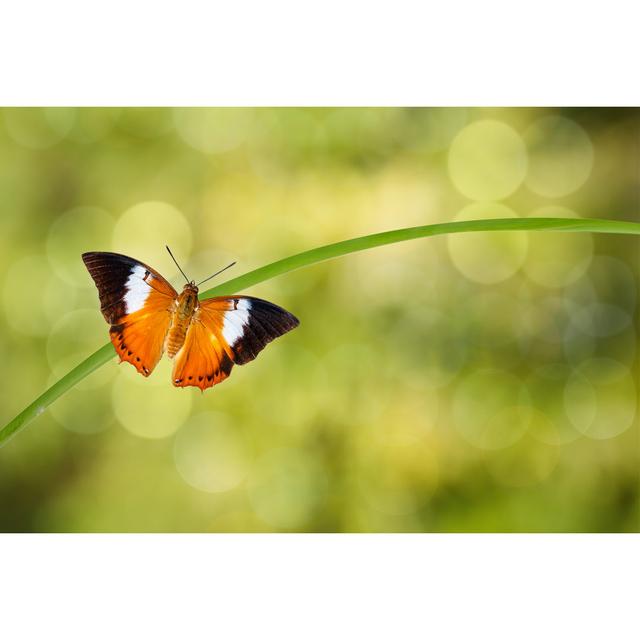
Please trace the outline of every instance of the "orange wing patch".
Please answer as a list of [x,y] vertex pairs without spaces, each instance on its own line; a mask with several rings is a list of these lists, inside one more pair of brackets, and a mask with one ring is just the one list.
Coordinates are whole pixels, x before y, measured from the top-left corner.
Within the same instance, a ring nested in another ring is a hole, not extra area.
[[148,376],[154,369],[161,357],[164,349],[164,341],[172,320],[177,292],[160,274],[143,263],[123,255],[103,252],[83,253],[83,259],[98,289],[102,313],[110,326],[110,337],[121,360],[129,362],[143,375]]
[[183,345],[176,355],[172,378],[173,384],[178,387],[195,386],[203,390],[223,381],[229,376],[233,365],[233,352],[221,338],[221,331],[223,318],[222,313],[210,312],[202,306],[195,312],[188,329]]
[[152,289],[146,299],[144,306],[136,312],[122,316],[118,323],[111,326],[109,333],[121,361],[130,362],[142,375],[149,376],[161,358],[164,350],[164,343],[171,324],[174,304],[172,300]]

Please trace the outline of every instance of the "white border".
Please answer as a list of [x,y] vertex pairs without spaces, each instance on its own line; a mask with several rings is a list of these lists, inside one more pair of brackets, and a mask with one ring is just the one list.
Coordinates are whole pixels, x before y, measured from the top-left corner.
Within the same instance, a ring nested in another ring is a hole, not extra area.
[[637,638],[637,577],[640,572],[637,535],[394,535],[95,535],[3,536],[0,633],[11,640],[41,637],[88,638],[323,638],[552,638]]
[[179,3],[120,0],[103,3],[62,0],[52,3],[23,0],[3,9],[0,54],[3,66],[0,104],[93,105],[501,105],[639,105],[640,89],[637,80],[637,26],[640,22],[637,3],[613,0],[604,3],[543,0],[532,2],[451,0],[439,3],[409,1],[371,2],[332,0],[316,3],[289,0],[222,2],[183,0]]

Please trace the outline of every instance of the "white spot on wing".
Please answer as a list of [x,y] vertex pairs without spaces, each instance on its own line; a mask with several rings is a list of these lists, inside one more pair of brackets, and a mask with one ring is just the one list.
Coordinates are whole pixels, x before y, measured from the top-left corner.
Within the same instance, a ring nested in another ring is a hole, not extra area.
[[244,299],[239,299],[235,310],[229,310],[224,313],[224,317],[222,331],[223,337],[228,344],[233,347],[238,340],[244,335],[244,327],[248,324],[251,307],[251,301]]
[[125,285],[126,293],[124,297],[126,308],[126,313],[130,314],[142,309],[152,288],[144,281],[146,271],[144,267],[137,265],[132,271]]

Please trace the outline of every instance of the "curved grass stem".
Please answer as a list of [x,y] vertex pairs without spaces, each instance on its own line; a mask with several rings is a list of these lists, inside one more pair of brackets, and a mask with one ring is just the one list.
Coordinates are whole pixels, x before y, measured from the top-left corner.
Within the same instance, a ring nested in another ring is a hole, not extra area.
[[[303,252],[272,263],[227,281],[200,294],[200,298],[204,299],[218,295],[229,295],[282,274],[329,259],[380,246],[413,239],[439,235],[468,232],[529,231],[554,231],[629,234],[640,235],[640,223],[599,219],[528,218],[495,219],[452,222],[393,230],[334,243]],[[52,403],[84,378],[117,355],[110,343],[100,348],[53,385],[0,430],[0,446],[44,411]]]

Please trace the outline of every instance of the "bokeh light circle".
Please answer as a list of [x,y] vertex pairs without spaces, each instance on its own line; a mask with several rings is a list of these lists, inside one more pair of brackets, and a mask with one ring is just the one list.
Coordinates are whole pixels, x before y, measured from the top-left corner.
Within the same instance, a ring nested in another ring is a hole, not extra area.
[[[595,255],[589,267],[582,277],[566,287],[564,293],[564,303],[570,311],[571,331],[575,341],[584,342],[583,336],[600,339],[618,336],[631,329],[633,317],[636,311],[637,291],[637,280],[629,266],[619,259],[605,255]],[[635,337],[632,330],[626,341],[630,349],[635,348]]]
[[387,446],[377,448],[359,464],[357,479],[359,490],[365,500],[374,509],[388,516],[402,516],[414,513],[426,504],[437,489],[439,482],[439,469],[437,456],[433,449],[434,442],[429,442],[419,446]]
[[[523,266],[523,270],[529,279],[536,283],[549,288],[560,288],[572,283],[582,276],[588,268],[593,256],[593,239],[589,233],[544,233],[530,233],[528,240],[528,256]],[[578,218],[577,214],[569,208],[555,206],[549,206],[536,209],[529,217],[551,217]]]
[[534,437],[533,433],[540,430],[546,434],[552,434],[555,428],[546,415],[536,411],[531,412],[530,432],[513,444],[505,448],[495,451],[485,452],[484,461],[486,466],[491,474],[499,483],[507,486],[522,487],[532,486],[541,482],[548,478],[558,464],[560,452],[559,447]]
[[[389,395],[379,382],[386,373],[380,370],[380,352],[376,353],[371,345],[354,343],[343,343],[328,351],[322,362],[328,376],[327,396],[331,399],[325,399],[324,406],[330,401],[332,415],[348,424],[373,422],[378,418],[390,400]],[[370,372],[378,369],[379,375],[377,393],[372,394],[368,383]]]
[[297,529],[309,524],[309,520],[326,496],[328,479],[323,465],[317,457],[308,452],[289,448],[277,448],[269,451],[256,462],[250,476],[248,490],[251,503],[256,514],[265,522],[277,529]]
[[47,255],[56,274],[67,283],[79,287],[87,286],[90,282],[86,268],[81,258],[82,253],[92,250],[107,250],[114,227],[114,221],[111,215],[102,209],[91,207],[79,207],[70,210],[57,217],[50,227],[47,239]]
[[[105,430],[115,422],[111,406],[111,393],[104,387],[111,383],[118,369],[113,362],[109,362],[78,382],[70,391],[51,405],[49,409],[54,419],[66,429],[76,433],[93,434]],[[101,346],[107,335],[107,327],[99,310],[95,309],[75,309],[58,318],[51,330],[47,342],[46,354],[52,373],[49,380],[49,385],[55,383],[88,356]]]
[[[52,328],[47,341],[47,358],[52,372],[57,380],[70,371],[74,367],[100,347],[108,337],[107,326],[101,313],[97,309],[77,309],[69,312],[59,318]],[[109,366],[104,366],[83,379],[76,385],[81,389],[94,389],[102,386],[112,379],[115,373],[115,367]]]
[[[501,231],[494,233],[469,233],[453,234],[446,239],[450,258],[455,266],[464,276],[473,281],[484,284],[491,284],[503,281],[514,275],[520,268],[526,259],[528,246],[528,238],[526,233]],[[511,218],[518,217],[514,211],[504,205],[496,203],[474,203],[466,207],[456,216],[456,220],[468,220],[486,218]]]
[[531,403],[527,389],[520,379],[509,373],[494,369],[478,369],[464,376],[457,384],[453,396],[451,415],[456,429],[469,443],[479,448],[488,450],[504,448],[517,442],[526,431],[530,423]]
[[170,109],[156,107],[126,107],[114,113],[114,120],[116,120],[118,128],[135,137],[150,139],[165,135],[171,131],[173,127],[172,116]]
[[192,417],[188,421],[177,433],[174,448],[174,458],[177,470],[185,481],[194,488],[207,492],[216,493],[229,491],[239,485],[247,474],[249,466],[249,456],[243,441],[227,416],[220,412],[205,412]]
[[445,150],[449,147],[453,139],[469,121],[471,110],[464,108],[432,107],[427,109],[416,109],[411,111],[411,118],[406,120],[403,127],[404,137],[404,144],[421,153],[432,153]]
[[606,303],[597,302],[580,307],[572,317],[572,324],[584,334],[596,337],[605,337],[618,334],[625,330],[631,324],[632,320],[631,316],[625,309],[618,306]]
[[16,332],[23,335],[40,337],[48,335],[52,325],[62,313],[73,306],[75,301],[75,292],[52,273],[49,262],[41,255],[27,255],[14,262],[7,271],[3,288],[3,308],[8,325]]
[[638,283],[637,278],[629,265],[618,258],[608,255],[595,255],[586,273],[578,280],[567,287],[565,294],[569,305],[588,305],[598,302],[606,303],[621,307],[631,313],[635,313],[638,290]]
[[112,389],[112,404],[117,419],[130,433],[143,438],[158,439],[170,436],[182,426],[190,414],[192,403],[192,389],[175,389],[171,383],[171,362],[165,358],[156,368],[149,378],[145,378],[128,363],[119,364],[117,376]]
[[619,362],[610,358],[592,358],[582,363],[568,380],[564,389],[564,400],[567,414],[575,428],[592,439],[605,439],[612,438],[626,431],[633,423],[636,412],[636,384],[631,370]]
[[76,117],[72,128],[69,134],[69,138],[77,142],[88,144],[94,143],[106,137],[110,132],[114,123],[114,115],[119,113],[119,109],[113,107],[109,109],[99,108],[81,108],[76,111]]
[[520,185],[525,177],[527,169],[527,153],[525,144],[519,134],[510,126],[502,122],[491,120],[481,120],[468,125],[454,139],[449,150],[448,164],[450,178],[460,193],[473,200],[484,201],[503,199],[512,194]]
[[[563,445],[577,440],[582,434],[574,426],[567,414],[562,391],[575,370],[569,365],[561,362],[546,364],[536,368],[526,379],[527,388],[534,406],[548,418],[547,422],[539,419],[536,429],[532,430],[533,437],[551,445]],[[587,395],[591,395],[591,389],[587,389]],[[589,398],[585,396],[585,402],[589,402]]]
[[184,141],[192,147],[202,152],[212,154],[225,152],[235,148],[243,142],[247,134],[251,121],[251,110],[242,108],[199,108],[175,108],[174,113],[174,120],[177,132]]
[[[413,380],[420,388],[424,385],[432,389],[446,386],[457,376],[467,360],[469,353],[469,343],[458,325],[452,325],[448,314],[437,307],[437,300],[440,296],[430,297],[423,301],[417,301],[414,292],[411,305],[405,305],[406,298],[396,301],[403,309],[388,336],[387,344],[392,344],[392,353],[385,363],[385,370],[391,370],[392,375],[404,380],[413,387]],[[439,336],[436,341],[432,336]],[[378,291],[378,302],[381,297]]]
[[597,341],[592,337],[585,334],[577,329],[573,323],[569,323],[564,332],[562,340],[563,344],[563,351],[566,361],[576,366],[595,354],[597,349]]
[[[327,375],[323,364],[316,355],[291,343],[279,345],[278,353],[271,352],[263,356],[262,365],[258,368],[246,371],[244,385],[260,385],[261,393],[249,394],[243,401],[257,421],[275,424],[279,428],[286,428],[292,431],[303,431],[325,407],[325,395],[327,387]],[[293,379],[304,385],[304,393],[291,393],[287,398],[286,409],[283,409],[282,388],[291,387]]]
[[[77,433],[88,435],[99,433],[111,427],[115,422],[111,408],[111,396],[104,388],[90,388],[86,385],[77,385],[54,402],[48,409],[55,421],[68,430]],[[113,372],[111,367],[106,366],[91,374],[86,380],[90,380],[104,371],[106,376],[113,377]],[[48,383],[52,384],[59,380],[60,376],[52,375]]]
[[526,186],[539,195],[549,198],[559,198],[574,192],[586,182],[592,169],[594,156],[593,147],[589,137],[582,127],[572,120],[561,116],[547,116],[536,121],[523,133],[529,152],[529,167],[526,178]]
[[370,443],[383,447],[391,446],[396,447],[421,445],[432,437],[434,430],[438,424],[439,400],[437,392],[425,384],[420,385],[421,379],[409,381],[403,386],[399,385],[392,392],[393,401],[386,405],[380,416],[376,421],[362,425],[362,432]]
[[14,141],[24,147],[35,150],[45,149],[59,143],[71,130],[74,123],[76,112],[75,108],[59,107],[21,107],[19,108],[7,108],[2,111],[6,128],[9,135]]
[[178,270],[164,248],[168,244],[179,262],[186,263],[192,247],[192,232],[186,217],[176,208],[168,203],[157,201],[149,201],[136,204],[121,215],[115,226],[111,242],[113,251],[134,257],[156,269],[166,278],[178,275]]
[[528,313],[531,308],[531,299],[525,287],[514,292],[510,287],[497,287],[495,288],[481,288],[475,293],[468,296],[464,302],[465,311],[463,321],[467,329],[464,339],[486,351],[490,351],[498,347],[517,341],[523,342],[530,338],[528,324],[532,323]]
[[570,323],[570,313],[562,297],[551,294],[530,299],[520,318],[517,328],[520,340],[528,344],[539,341],[554,345],[562,344],[567,327]]

